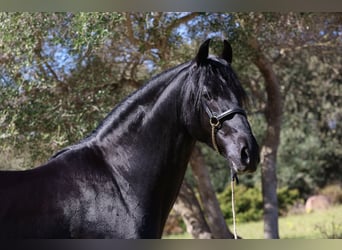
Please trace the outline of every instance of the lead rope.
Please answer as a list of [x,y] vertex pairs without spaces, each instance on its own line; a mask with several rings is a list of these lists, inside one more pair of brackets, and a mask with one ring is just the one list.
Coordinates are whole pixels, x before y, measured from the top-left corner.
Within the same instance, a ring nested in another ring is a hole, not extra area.
[[[233,229],[234,239],[238,239],[237,234],[236,227],[236,223],[235,204],[235,193],[234,195],[235,179],[238,184],[238,179],[236,175],[232,169],[231,170],[231,186],[232,194],[231,198],[232,206],[233,225]],[[215,129],[220,126],[220,122],[218,121],[214,122],[213,120],[210,120],[211,127],[212,127],[211,131],[212,143],[215,150],[219,153],[219,149],[217,144],[216,142],[215,133]]]
[[218,145],[217,145],[215,137],[215,130],[218,125],[219,124],[215,123],[217,124],[211,123],[212,128],[211,133],[212,143],[215,150],[219,153]]
[[234,195],[235,179],[238,184],[238,180],[236,175],[232,169],[231,170],[231,187],[232,193],[231,197],[232,207],[233,225],[233,229],[234,239],[238,239],[237,235],[236,224],[235,204],[235,193]]

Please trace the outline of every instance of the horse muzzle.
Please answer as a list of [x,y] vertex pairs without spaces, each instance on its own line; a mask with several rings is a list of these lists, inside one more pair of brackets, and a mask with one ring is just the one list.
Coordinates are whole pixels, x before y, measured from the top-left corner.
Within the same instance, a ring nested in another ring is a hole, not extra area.
[[237,147],[234,149],[228,146],[225,150],[227,153],[226,152],[226,157],[230,163],[230,167],[237,173],[251,173],[255,171],[256,171],[258,163],[260,162],[259,149],[258,145],[255,140],[256,139],[252,138],[254,139],[252,143],[242,143]]

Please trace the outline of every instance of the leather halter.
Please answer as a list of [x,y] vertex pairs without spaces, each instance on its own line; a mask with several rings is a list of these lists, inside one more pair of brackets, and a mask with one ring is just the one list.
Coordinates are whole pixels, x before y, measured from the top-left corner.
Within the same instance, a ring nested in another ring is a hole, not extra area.
[[246,112],[241,108],[237,108],[229,109],[226,111],[222,113],[217,115],[215,112],[211,112],[211,111],[207,105],[206,104],[205,109],[207,114],[208,114],[211,127],[211,134],[212,144],[215,149],[218,153],[220,153],[216,140],[216,134],[219,129],[221,129],[222,125],[222,124],[225,120],[229,120],[233,118],[234,114],[240,114],[246,117]]

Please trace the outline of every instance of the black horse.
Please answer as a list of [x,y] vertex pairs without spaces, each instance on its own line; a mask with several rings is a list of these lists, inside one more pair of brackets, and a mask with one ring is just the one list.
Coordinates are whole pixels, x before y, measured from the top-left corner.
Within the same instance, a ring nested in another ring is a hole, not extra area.
[[244,112],[241,108],[245,94],[237,78],[230,65],[232,58],[232,50],[228,42],[224,40],[224,49],[221,57],[208,57],[209,39],[201,45],[194,60],[182,64],[162,73],[150,80],[148,84],[121,102],[104,120],[93,133],[79,143],[66,148],[54,155],[46,164],[31,170],[23,171],[0,171],[0,238],[161,238],[163,228],[169,212],[178,194],[189,158],[196,140],[204,142],[211,146],[216,144],[219,151],[229,162],[235,173],[251,171],[255,170],[259,160],[259,149]]

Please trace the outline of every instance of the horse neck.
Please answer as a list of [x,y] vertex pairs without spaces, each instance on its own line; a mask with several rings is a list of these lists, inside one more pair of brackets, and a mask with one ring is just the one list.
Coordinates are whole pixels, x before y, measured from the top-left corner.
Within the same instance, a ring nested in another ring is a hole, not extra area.
[[[187,65],[181,65],[171,70],[158,76],[149,83],[122,102],[106,117],[102,123],[87,140],[96,138],[96,140],[103,142],[110,141],[118,146],[118,144],[128,147],[135,146],[132,142],[136,140],[143,139],[147,140],[146,135],[153,131],[151,139],[155,142],[161,139],[165,142],[165,138],[159,138],[156,129],[161,132],[175,132],[178,134],[185,131],[182,116],[182,100],[181,100],[183,84],[187,74],[184,69],[190,67]],[[129,137],[133,137],[133,141],[127,141]],[[166,131],[167,127],[170,130]],[[108,146],[111,147],[109,142]]]
[[107,161],[115,174],[115,178],[119,178],[126,188],[124,192],[131,193],[133,189],[136,196],[145,200],[160,200],[159,209],[165,218],[178,193],[195,140],[191,137],[184,125],[181,113],[182,107],[181,92],[187,73],[181,68],[153,80],[150,84],[134,94],[115,109],[109,116],[96,134],[97,143],[103,151]]

